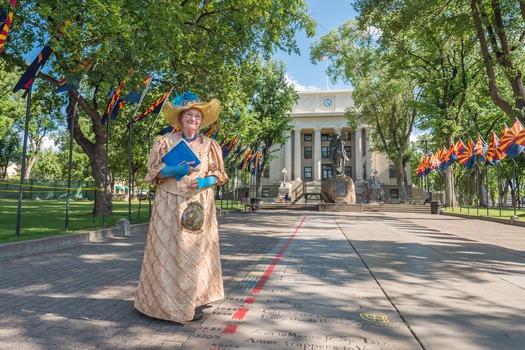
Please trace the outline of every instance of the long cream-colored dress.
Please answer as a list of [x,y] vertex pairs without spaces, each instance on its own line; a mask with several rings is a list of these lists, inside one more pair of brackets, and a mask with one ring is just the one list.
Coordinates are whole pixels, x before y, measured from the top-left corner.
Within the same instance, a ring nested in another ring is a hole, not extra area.
[[[191,179],[198,177],[216,176],[218,186],[229,180],[224,170],[221,148],[215,140],[203,136],[203,143],[193,142],[191,147],[201,161],[197,172],[178,181],[174,177],[158,178],[157,176],[165,165],[161,159],[174,145],[170,135],[157,138],[149,155],[146,181],[157,186],[139,282],[134,305],[139,311],[151,317],[178,322],[189,321],[193,319],[195,308],[224,298],[218,231],[213,187],[187,191],[186,186]],[[181,216],[189,202],[199,201],[204,210],[204,223],[200,231],[191,231],[181,227]]]

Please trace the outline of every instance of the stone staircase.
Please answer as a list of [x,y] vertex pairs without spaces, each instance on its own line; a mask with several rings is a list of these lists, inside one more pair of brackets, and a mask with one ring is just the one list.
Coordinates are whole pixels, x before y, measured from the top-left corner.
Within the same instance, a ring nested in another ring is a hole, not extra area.
[[321,180],[314,180],[310,182],[306,182],[302,183],[303,187],[302,186],[302,191],[297,191],[298,196],[294,198],[295,193],[292,189],[292,205],[303,204],[307,204],[318,203],[322,202],[321,191]]
[[363,207],[363,212],[398,212],[419,213],[430,214],[431,210],[430,205],[414,204],[364,204]]

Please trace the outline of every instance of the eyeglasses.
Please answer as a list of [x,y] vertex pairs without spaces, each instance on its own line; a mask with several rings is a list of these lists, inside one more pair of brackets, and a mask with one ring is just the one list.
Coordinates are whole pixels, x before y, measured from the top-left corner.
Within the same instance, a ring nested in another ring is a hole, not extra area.
[[201,114],[197,112],[193,113],[192,112],[188,112],[183,115],[189,119],[194,118],[192,119],[198,120],[202,120],[202,116]]

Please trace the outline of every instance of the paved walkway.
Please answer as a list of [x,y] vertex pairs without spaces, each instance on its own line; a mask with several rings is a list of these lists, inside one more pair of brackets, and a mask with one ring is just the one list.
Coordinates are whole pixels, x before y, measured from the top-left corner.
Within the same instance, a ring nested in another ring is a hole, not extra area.
[[22,258],[0,260],[0,349],[260,349],[347,350],[368,349],[522,349],[525,339],[525,228],[476,220],[436,215],[397,213],[379,214],[260,211],[256,213],[226,215],[220,218],[221,253],[227,298],[223,302],[210,305],[203,321],[178,324],[152,319],[133,310],[133,295],[139,274],[146,235],[135,235]]

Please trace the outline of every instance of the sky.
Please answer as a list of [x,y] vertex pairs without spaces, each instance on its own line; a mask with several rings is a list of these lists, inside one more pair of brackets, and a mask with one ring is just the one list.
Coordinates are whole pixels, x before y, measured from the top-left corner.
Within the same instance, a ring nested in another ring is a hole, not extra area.
[[286,63],[287,78],[295,85],[297,90],[335,90],[350,89],[351,86],[339,81],[334,85],[326,76],[325,71],[329,60],[321,61],[316,64],[310,63],[310,45],[315,41],[332,30],[344,23],[349,19],[355,17],[356,13],[352,6],[352,0],[307,0],[310,16],[318,23],[315,36],[311,38],[307,38],[304,31],[298,32],[296,36],[301,55],[292,54],[292,55],[282,52],[276,53],[273,57]]

